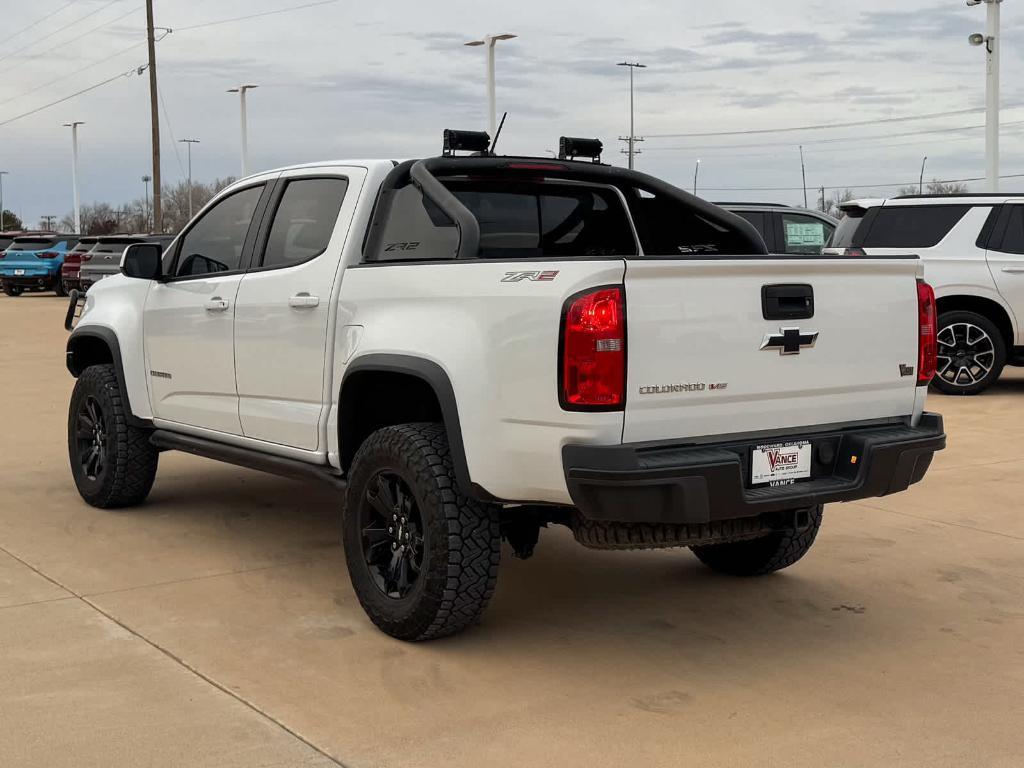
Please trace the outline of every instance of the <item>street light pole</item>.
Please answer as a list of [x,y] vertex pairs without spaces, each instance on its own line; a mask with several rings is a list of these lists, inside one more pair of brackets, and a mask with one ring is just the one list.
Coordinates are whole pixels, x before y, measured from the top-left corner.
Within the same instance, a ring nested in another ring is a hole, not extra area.
[[805,169],[804,156],[802,146],[801,144],[799,148],[800,152],[801,167],[803,190],[804,208],[808,208],[807,195],[806,173]]
[[241,174],[243,178],[248,175],[248,158],[247,125],[246,91],[258,87],[258,85],[252,84],[244,84],[232,89],[228,89],[227,92],[232,93],[239,93],[240,101],[241,152]]
[[698,176],[701,163],[701,159],[697,159],[695,167],[694,180],[693,193],[696,197],[697,193]]
[[0,170],[0,231],[5,231],[4,220],[4,214],[3,191],[3,175],[9,175],[9,172]]
[[144,228],[150,232],[149,195],[149,183],[152,178],[148,175],[143,175],[140,179],[144,182],[145,200],[145,206],[144,211],[145,217]]
[[970,44],[978,46],[985,44],[987,53],[986,58],[986,185],[989,192],[997,192],[999,184],[999,149],[1000,63],[999,53],[1000,39],[1000,5],[1003,0],[967,0],[967,5],[972,6],[986,4],[987,16],[986,31],[985,35],[973,34],[969,37]]
[[72,132],[72,173],[74,216],[74,222],[75,234],[81,234],[80,206],[78,180],[78,149],[77,134],[78,126],[85,123],[82,121],[74,121],[69,123],[65,123],[63,127],[70,127]]
[[923,180],[925,169],[925,167],[928,157],[925,155],[922,161],[920,176],[919,181],[919,194],[923,194]]
[[191,150],[192,145],[200,142],[200,140],[192,138],[181,139],[179,143],[186,143],[187,147],[188,161],[188,211],[189,221],[193,216],[193,192],[192,173]]
[[646,68],[646,65],[636,62],[623,61],[616,65],[629,68],[630,78],[630,129],[628,137],[620,137],[620,141],[626,141],[627,145],[626,153],[628,158],[628,169],[634,169],[634,156],[638,153],[635,147],[636,141],[643,141],[637,137],[635,133],[635,111],[634,88],[634,70],[640,68]]
[[498,40],[514,39],[518,35],[504,33],[496,35],[485,35],[481,40],[475,40],[464,43],[465,47],[487,45],[486,68],[486,78],[489,118],[489,134],[493,142],[497,132],[497,119],[495,73],[495,46]]

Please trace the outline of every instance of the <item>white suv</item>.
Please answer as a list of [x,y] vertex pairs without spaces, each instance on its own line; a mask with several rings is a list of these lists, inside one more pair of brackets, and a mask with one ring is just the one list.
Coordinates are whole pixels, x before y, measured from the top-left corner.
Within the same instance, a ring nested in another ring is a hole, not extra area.
[[1024,245],[1024,197],[1005,194],[977,194],[953,196],[925,195],[850,201],[842,206],[845,215],[824,253],[831,255],[874,257],[883,254],[917,254],[924,262],[926,279],[935,289],[939,311],[938,350],[938,371],[932,385],[945,394],[976,395],[996,381],[1005,365],[1024,365]]

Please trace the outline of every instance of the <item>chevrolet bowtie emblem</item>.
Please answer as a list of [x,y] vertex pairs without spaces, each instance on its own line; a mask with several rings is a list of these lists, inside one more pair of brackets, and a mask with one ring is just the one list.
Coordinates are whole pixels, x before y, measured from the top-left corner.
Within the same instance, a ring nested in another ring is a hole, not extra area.
[[759,349],[779,349],[780,355],[799,354],[802,348],[809,348],[814,346],[818,336],[818,331],[810,331],[803,334],[799,328],[780,328],[780,332],[776,334],[766,334]]

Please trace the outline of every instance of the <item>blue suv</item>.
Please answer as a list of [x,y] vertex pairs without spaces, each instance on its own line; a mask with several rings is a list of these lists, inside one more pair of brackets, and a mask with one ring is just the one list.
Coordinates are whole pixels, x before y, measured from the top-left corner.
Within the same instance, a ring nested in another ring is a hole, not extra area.
[[61,282],[61,269],[65,254],[79,239],[74,235],[29,235],[17,237],[0,256],[0,280],[5,294],[12,297],[19,296],[24,290],[54,290],[59,297],[67,295]]

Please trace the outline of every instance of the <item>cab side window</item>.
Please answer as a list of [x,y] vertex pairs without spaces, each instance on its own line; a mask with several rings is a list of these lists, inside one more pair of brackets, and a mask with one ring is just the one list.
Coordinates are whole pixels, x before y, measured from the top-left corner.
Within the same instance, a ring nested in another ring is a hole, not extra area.
[[318,178],[314,179],[296,179],[288,182],[275,214],[262,262],[262,267],[277,267],[300,263],[319,255],[325,251],[330,240],[348,185],[347,180],[340,178]]
[[239,191],[223,199],[201,217],[184,236],[177,254],[175,277],[196,276],[241,270],[241,260],[244,243],[257,206],[264,189],[263,184]]

